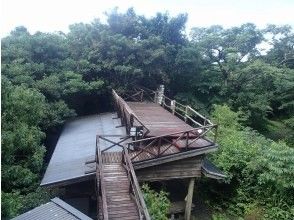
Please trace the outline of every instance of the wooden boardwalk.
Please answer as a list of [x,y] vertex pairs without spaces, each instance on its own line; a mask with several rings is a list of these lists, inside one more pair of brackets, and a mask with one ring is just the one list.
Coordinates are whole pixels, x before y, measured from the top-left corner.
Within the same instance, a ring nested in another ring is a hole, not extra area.
[[[103,133],[97,136],[96,146],[97,176],[98,208],[98,219],[108,220],[109,219],[118,219],[129,220],[142,219],[151,220],[138,182],[135,167],[140,181],[156,181],[179,178],[185,178],[200,177],[203,157],[205,153],[215,150],[216,146],[213,141],[206,138],[205,135],[217,126],[188,106],[183,108],[179,111],[184,112],[184,116],[176,110],[180,108],[175,106],[175,102],[170,100],[170,106],[167,106],[165,100],[161,104],[141,101],[127,102],[119,96],[113,90],[113,95],[118,112],[118,116],[121,120],[121,125],[116,127],[124,127],[127,134],[123,136]],[[201,119],[198,123],[188,112],[189,110]],[[187,123],[188,118],[195,126],[193,127]],[[180,115],[183,119],[178,118],[175,114]],[[169,111],[164,108],[168,107]]]
[[163,107],[156,103],[148,102],[127,102],[130,108],[136,115],[140,120],[150,131],[150,133],[148,133],[148,136],[158,136],[170,133],[174,133],[188,130],[193,129],[193,128],[182,120],[177,117],[166,110]]
[[113,162],[111,163],[104,164],[104,180],[106,188],[106,196],[108,208],[109,215],[109,219],[114,219],[136,220],[140,219],[135,201],[131,198],[129,186],[129,182],[126,170],[123,166],[121,162],[117,163]]
[[97,142],[97,180],[98,204],[98,219],[105,220],[114,220],[118,219],[123,220],[151,220],[142,194],[140,188],[134,169],[126,149],[119,152],[101,152],[99,146],[99,142]]

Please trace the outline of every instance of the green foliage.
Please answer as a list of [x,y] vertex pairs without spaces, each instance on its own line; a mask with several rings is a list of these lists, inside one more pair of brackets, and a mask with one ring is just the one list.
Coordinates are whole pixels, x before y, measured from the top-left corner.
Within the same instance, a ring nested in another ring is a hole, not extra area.
[[1,214],[3,219],[10,219],[14,217],[20,213],[26,212],[40,205],[40,204],[44,204],[47,203],[50,199],[57,195],[58,191],[43,189],[39,187],[35,187],[33,192],[28,193],[25,195],[21,195],[18,190],[13,192],[7,193],[2,191],[1,194]]
[[[230,201],[226,203],[229,211],[236,214],[253,216],[257,213],[268,219],[291,219],[293,211],[293,198],[285,195],[293,195],[293,151],[287,146],[293,146],[294,112],[293,32],[290,26],[281,26],[269,25],[264,31],[249,23],[237,27],[225,28],[216,25],[204,28],[198,27],[193,28],[190,40],[184,33],[187,15],[182,13],[172,18],[168,13],[157,13],[154,17],[148,18],[138,15],[132,8],[121,14],[115,9],[107,14],[107,24],[103,24],[97,19],[88,24],[82,23],[74,24],[69,27],[69,33],[40,33],[30,34],[25,27],[18,27],[8,36],[1,40],[2,104],[2,165],[3,217],[12,217],[40,202],[34,191],[37,186],[45,152],[43,141],[46,132],[63,123],[67,118],[86,113],[89,107],[93,113],[100,111],[94,106],[104,106],[97,97],[108,97],[111,88],[119,88],[125,90],[136,85],[142,85],[153,89],[164,82],[170,95],[195,108],[207,116],[214,107],[213,116],[216,122],[220,124],[219,135],[220,152],[213,159],[228,175],[227,181],[232,187]],[[266,55],[260,55],[259,44],[267,40],[272,46]],[[282,142],[273,142],[263,137],[245,125],[256,129],[272,139]],[[21,201],[29,197],[31,202],[20,204]]]
[[1,172],[2,180],[2,217],[6,218],[10,218],[18,214],[29,205],[23,201],[27,195],[34,192],[38,186],[39,174],[43,166],[43,158],[46,150],[42,143],[44,135],[39,126],[45,117],[45,112],[46,106],[45,97],[35,89],[27,88],[23,85],[19,86],[15,86],[7,79],[3,76],[2,81],[2,133],[2,149],[1,153],[2,159]]
[[1,191],[1,204],[2,202],[1,209],[1,214],[2,218],[6,219],[11,218],[19,214],[21,209],[23,208],[23,203],[21,202],[23,198],[23,196],[21,196],[19,192],[7,193]]
[[213,214],[212,219],[213,220],[226,220],[231,219],[224,214],[218,213],[215,214]]
[[142,187],[142,191],[144,195],[144,199],[146,203],[151,219],[166,220],[168,219],[167,215],[169,210],[170,204],[170,202],[168,198],[168,193],[161,190],[160,192],[157,192],[151,189],[150,188],[147,184],[144,184]]
[[294,189],[294,150],[282,142],[274,142],[265,138],[251,129],[245,127],[240,124],[241,114],[232,111],[226,106],[220,106],[216,105],[213,112],[213,117],[215,121],[220,123],[218,142],[220,146],[220,150],[213,158],[217,165],[221,167],[227,175],[226,183],[230,183],[230,189],[232,191],[227,193],[235,196],[228,200],[226,198],[224,202],[229,208],[228,210],[231,215],[256,215],[260,212],[258,215],[262,215],[262,219],[291,219],[294,215],[293,211],[294,203],[293,191]]

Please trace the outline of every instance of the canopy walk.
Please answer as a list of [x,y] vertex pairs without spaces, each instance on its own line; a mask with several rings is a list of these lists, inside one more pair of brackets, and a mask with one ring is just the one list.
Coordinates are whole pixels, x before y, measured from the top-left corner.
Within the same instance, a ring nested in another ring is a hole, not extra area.
[[[104,113],[72,119],[66,123],[57,143],[41,183],[42,186],[59,187],[67,187],[69,193],[76,190],[76,186],[89,186],[95,182],[95,188],[81,188],[79,194],[85,198],[96,194],[94,204],[97,200],[98,219],[121,219],[125,220],[138,219],[150,219],[142,193],[140,189],[139,182],[163,181],[175,179],[190,179],[191,185],[189,192],[189,199],[186,203],[186,210],[190,210],[192,205],[193,183],[194,179],[203,175],[211,178],[220,179],[224,177],[214,165],[205,159],[205,154],[217,150],[217,145],[215,141],[217,134],[217,126],[208,119],[189,106],[177,102],[165,96],[161,90],[155,91],[147,89],[136,88],[133,92],[119,94],[113,90],[113,97],[117,113]],[[96,215],[96,209],[93,214]]]
[[[216,138],[217,126],[189,106],[185,106],[164,96],[160,91],[156,92],[149,90],[138,89],[132,94],[126,94],[118,95],[113,89],[113,96],[117,111],[117,116],[121,121],[121,125],[116,127],[125,127],[126,131],[126,135],[98,134],[96,138],[96,169],[98,212],[98,219],[124,219],[128,220],[135,219],[150,219],[143,196],[140,190],[139,184],[135,170],[157,166],[161,164],[168,164],[168,166],[162,166],[165,172],[174,172],[176,176],[178,171],[182,166],[187,168],[191,167],[199,173],[201,173],[201,156],[198,162],[187,159],[187,163],[183,165],[176,162],[188,158],[194,157],[215,150],[217,146],[214,141],[205,137],[208,135],[212,138]],[[149,172],[150,178],[155,180],[159,178],[148,171],[144,170],[145,174]],[[191,170],[189,175],[197,176],[197,174]]]

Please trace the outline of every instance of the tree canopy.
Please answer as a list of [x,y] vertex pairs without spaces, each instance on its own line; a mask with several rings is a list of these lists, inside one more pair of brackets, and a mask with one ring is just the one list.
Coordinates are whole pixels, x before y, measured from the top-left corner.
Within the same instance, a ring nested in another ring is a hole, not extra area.
[[[289,178],[294,176],[291,170],[293,161],[294,125],[294,36],[291,26],[268,25],[266,29],[261,29],[250,23],[228,28],[217,25],[209,27],[193,27],[189,36],[184,32],[188,14],[182,14],[172,17],[167,13],[158,13],[150,18],[139,15],[132,8],[123,13],[114,8],[107,16],[107,24],[102,23],[97,19],[90,23],[78,23],[70,25],[68,33],[29,33],[25,27],[17,27],[6,37],[1,39],[2,79],[2,217],[9,218],[27,210],[47,198],[48,192],[38,188],[41,173],[43,169],[45,152],[44,139],[49,132],[68,118],[75,116],[105,111],[110,109],[110,88],[126,90],[137,84],[154,89],[160,84],[165,84],[169,94],[187,104],[191,105],[207,116],[213,112],[215,118],[225,129],[218,140],[223,148],[215,160],[228,174],[237,192],[230,205],[238,210],[238,215],[243,215],[246,211],[244,207],[239,209],[239,203],[245,204],[251,207],[253,200],[245,203],[244,195],[254,199],[269,213],[277,208],[282,212],[280,219],[286,219],[294,209],[281,207],[291,204],[286,196],[293,191],[293,184]],[[258,194],[243,192],[250,189],[257,191],[264,187],[270,187],[268,191]],[[263,44],[269,45],[267,53],[260,49]],[[277,198],[283,200],[282,205],[275,204]],[[262,202],[267,203],[270,208],[266,209]],[[248,141],[253,136],[256,143]],[[280,197],[270,198],[272,193]],[[239,112],[243,122],[239,123]],[[216,103],[220,107],[213,107]]]

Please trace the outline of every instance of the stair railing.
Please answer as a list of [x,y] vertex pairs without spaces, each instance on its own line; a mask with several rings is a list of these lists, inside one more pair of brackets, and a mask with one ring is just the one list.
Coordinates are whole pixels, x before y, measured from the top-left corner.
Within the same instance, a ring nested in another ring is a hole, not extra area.
[[127,172],[128,179],[130,184],[130,192],[133,196],[134,201],[135,200],[137,207],[138,212],[140,217],[140,220],[151,220],[143,195],[140,189],[140,188],[135,172],[126,147],[123,148],[122,157],[122,161]]
[[[102,211],[102,213],[98,213],[98,219],[101,219],[102,216],[102,220],[108,220],[108,210],[106,196],[106,190],[104,180],[104,171],[103,173],[104,167],[102,159],[102,156],[99,144],[99,135],[97,135],[96,138],[96,169],[97,189],[97,195],[98,193],[97,199],[97,203],[98,205],[97,210],[103,210]],[[98,203],[100,202],[99,200],[101,196],[101,204]],[[99,209],[99,205],[102,208],[100,209]]]

